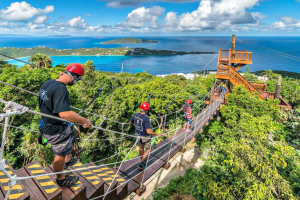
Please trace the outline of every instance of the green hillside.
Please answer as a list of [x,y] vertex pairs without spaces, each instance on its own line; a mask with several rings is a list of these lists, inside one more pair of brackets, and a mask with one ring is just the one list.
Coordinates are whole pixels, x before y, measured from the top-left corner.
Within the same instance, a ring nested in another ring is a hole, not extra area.
[[153,40],[141,39],[134,38],[126,37],[128,38],[123,38],[119,39],[111,40],[103,42],[100,43],[102,44],[132,44],[147,43],[161,43],[158,41]]

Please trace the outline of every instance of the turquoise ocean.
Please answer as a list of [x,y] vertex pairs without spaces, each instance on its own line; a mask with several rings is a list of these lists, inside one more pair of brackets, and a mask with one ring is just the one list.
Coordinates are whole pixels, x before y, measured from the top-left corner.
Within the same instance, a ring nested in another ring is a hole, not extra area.
[[[103,38],[85,37],[54,38],[46,37],[0,37],[0,47],[18,47],[25,48],[43,46],[60,49],[93,48],[91,47],[104,48],[127,47],[134,48],[141,47],[151,49],[182,51],[191,52],[189,51],[218,52],[219,48],[223,47],[231,37],[158,37],[135,37],[138,38],[150,39],[160,41],[160,43],[138,44],[99,44],[104,41],[120,38],[121,37],[107,37]],[[156,75],[160,74],[181,73],[187,73],[194,72],[195,69],[199,71],[203,69],[207,64],[215,55],[211,54],[200,54],[196,55],[157,56],[51,56],[55,64],[65,64],[74,62],[81,63],[93,60],[97,70],[106,71],[120,72],[122,67],[122,62],[124,65],[124,72],[134,73],[144,71]],[[236,50],[247,50],[253,53],[253,64],[249,66],[251,71],[258,71],[266,69],[277,70],[281,70],[295,72],[300,72],[300,37],[237,37],[244,42],[236,44]],[[216,70],[217,58],[213,62],[204,69],[208,70]],[[24,64],[10,59],[9,63],[21,66]],[[27,62],[28,58],[22,58],[20,59]],[[229,44],[226,49],[231,48],[231,44]]]

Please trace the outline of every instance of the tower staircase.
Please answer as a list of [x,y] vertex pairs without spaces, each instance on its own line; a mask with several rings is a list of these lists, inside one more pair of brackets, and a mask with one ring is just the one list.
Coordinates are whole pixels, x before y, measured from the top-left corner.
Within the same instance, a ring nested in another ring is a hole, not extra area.
[[[216,78],[221,80],[224,82],[230,82],[230,84],[227,84],[228,89],[232,89],[232,86],[236,86],[242,84],[250,92],[256,92],[260,98],[264,100],[271,99],[275,99],[275,92],[266,92],[267,86],[265,83],[250,82],[245,79],[237,70],[244,66],[248,64],[252,64],[252,52],[244,51],[237,51],[225,50],[219,49],[219,54],[218,58]],[[279,106],[288,108],[292,108],[281,96],[277,98],[280,100]]]

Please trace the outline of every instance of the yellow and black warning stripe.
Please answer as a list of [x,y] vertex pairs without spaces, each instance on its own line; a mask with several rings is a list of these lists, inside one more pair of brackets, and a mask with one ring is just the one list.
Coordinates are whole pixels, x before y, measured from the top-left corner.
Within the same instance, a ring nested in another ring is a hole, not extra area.
[[[46,175],[45,176],[37,177],[36,178],[39,183],[48,195],[58,190],[58,188],[57,186],[50,177],[51,176]],[[28,168],[30,171],[34,176],[37,175],[46,174],[46,173],[42,167],[38,164],[33,164],[28,167]]]
[[74,165],[72,166],[76,169],[82,169],[84,168],[84,170],[77,171],[80,173],[89,180],[92,184],[96,185],[100,183],[101,181],[101,179],[99,177],[95,176],[93,172],[88,169],[87,170],[85,166],[83,166],[83,164],[79,162],[78,162]]
[[[19,184],[17,184],[13,186],[11,191],[9,197],[10,200],[19,198],[20,197],[25,193],[21,185]],[[5,193],[9,190],[8,181],[8,177],[3,173],[5,172],[0,172],[0,182],[2,185],[5,191]],[[9,167],[7,164],[5,168],[8,173],[13,176],[14,175],[12,171]]]
[[[77,191],[82,185],[82,184],[79,179],[74,186],[73,184],[71,187],[74,191]],[[66,175],[70,175],[71,176],[72,175],[68,170],[64,170],[64,171]]]
[[[115,176],[115,172],[110,169],[111,168],[105,167],[100,167],[98,168],[93,168],[92,170],[97,176],[101,177],[104,181],[110,185],[112,181]],[[124,180],[121,176],[117,174],[115,180],[117,180],[120,185],[124,183],[127,180]]]

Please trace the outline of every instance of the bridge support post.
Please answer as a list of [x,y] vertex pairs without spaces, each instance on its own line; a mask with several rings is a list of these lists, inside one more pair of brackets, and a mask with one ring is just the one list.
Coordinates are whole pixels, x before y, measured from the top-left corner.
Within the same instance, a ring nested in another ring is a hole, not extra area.
[[[235,54],[236,40],[236,36],[234,33],[232,36],[232,49],[233,53],[232,54],[232,58],[229,59],[235,59]],[[234,66],[234,63],[231,63],[232,66]]]
[[279,75],[278,80],[277,86],[276,87],[275,98],[279,98],[280,97],[281,87],[281,82],[282,78],[281,75]]
[[168,170],[170,168],[171,164],[172,163],[167,162],[163,167],[164,169]]
[[184,147],[180,150],[179,151],[179,152],[184,153],[186,149]]
[[140,196],[146,191],[146,187],[147,186],[143,185],[141,187],[135,190],[135,193],[139,196]]

